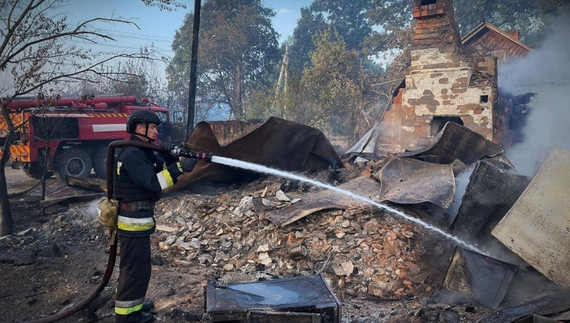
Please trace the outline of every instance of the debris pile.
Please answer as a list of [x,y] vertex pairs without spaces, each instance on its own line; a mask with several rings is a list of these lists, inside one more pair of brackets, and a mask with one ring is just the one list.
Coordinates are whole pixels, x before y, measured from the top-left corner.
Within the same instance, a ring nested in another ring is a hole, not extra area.
[[[293,192],[283,193],[281,179],[269,178],[248,184],[248,188],[215,196],[208,197],[197,194],[176,194],[157,202],[158,232],[154,237],[162,250],[171,254],[178,265],[191,265],[196,261],[206,267],[217,268],[220,273],[235,271],[251,275],[252,280],[267,275],[271,277],[289,277],[319,273],[324,273],[332,286],[339,287],[341,298],[345,294],[362,297],[369,295],[385,298],[400,298],[430,291],[433,287],[417,263],[425,251],[415,242],[422,230],[413,224],[400,222],[371,206],[357,204],[346,210],[326,210],[283,227],[279,227],[259,216],[256,212],[252,200],[255,196],[262,198],[263,203],[276,209],[297,203],[303,199]],[[301,245],[306,246],[308,253],[306,257],[300,257],[293,252]]]
[[[346,158],[343,170],[322,170],[304,174],[317,182],[330,184],[332,189],[325,189],[287,178],[259,175],[257,179],[241,182],[234,180],[224,184],[201,181],[192,182],[183,189],[168,194],[155,205],[157,230],[151,238],[153,251],[153,279],[148,295],[157,305],[157,315],[174,322],[198,320],[205,314],[205,288],[215,292],[236,284],[300,277],[322,277],[342,304],[342,317],[354,323],[384,322],[510,322],[538,315],[562,321],[570,319],[570,289],[564,288],[568,281],[568,218],[566,197],[570,153],[556,149],[533,181],[517,174],[501,148],[463,127],[448,122],[432,147],[421,151],[374,159],[354,155]],[[32,275],[46,268],[45,262],[55,263],[73,252],[89,250],[91,255],[101,253],[95,269],[87,270],[90,284],[98,282],[104,261],[103,230],[85,204],[59,212],[65,200],[59,197],[48,207],[54,214],[40,226],[0,240],[1,262],[21,266]],[[110,285],[90,310],[91,316],[112,319],[113,279]],[[463,197],[457,197],[458,174],[471,173]],[[36,286],[28,294],[38,297],[47,287]],[[72,301],[64,290],[65,299],[57,299],[63,308]],[[459,204],[456,216],[452,211],[452,203]],[[336,189],[352,193],[344,197]],[[223,311],[225,304],[215,303]],[[555,233],[556,239],[546,238]]]

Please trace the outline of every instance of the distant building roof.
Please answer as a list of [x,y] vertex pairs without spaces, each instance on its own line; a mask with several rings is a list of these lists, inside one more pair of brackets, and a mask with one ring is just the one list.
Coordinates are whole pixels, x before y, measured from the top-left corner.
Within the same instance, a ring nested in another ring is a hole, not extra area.
[[462,51],[469,56],[494,56],[498,57],[500,63],[507,61],[511,57],[522,57],[532,50],[530,47],[522,43],[518,38],[518,31],[514,31],[510,33],[505,32],[489,22],[483,22],[461,40]]

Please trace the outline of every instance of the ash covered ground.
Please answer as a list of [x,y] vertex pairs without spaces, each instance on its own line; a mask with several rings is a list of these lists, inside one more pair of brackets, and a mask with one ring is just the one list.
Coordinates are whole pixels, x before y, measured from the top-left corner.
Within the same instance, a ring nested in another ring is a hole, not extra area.
[[[320,189],[281,178],[264,176],[252,182],[233,184],[198,183],[164,197],[156,206],[157,231],[152,237],[152,277],[147,295],[156,305],[154,311],[157,322],[183,322],[204,321],[204,290],[209,279],[222,280],[228,283],[246,282],[322,274],[342,304],[342,322],[475,322],[493,311],[467,299],[450,303],[438,301],[440,287],[456,245],[437,234],[374,207],[360,203],[344,210],[332,209],[315,212],[281,228],[260,216],[252,202],[252,198],[263,198],[271,207],[281,208]],[[101,282],[109,254],[108,237],[93,212],[98,201],[51,207],[43,216],[37,201],[26,200],[25,195],[11,199],[16,233],[0,240],[0,305],[3,322],[23,322],[56,314],[78,303]],[[113,304],[118,275],[116,269],[106,288],[89,306],[60,322],[114,322]],[[355,166],[345,170],[332,181],[328,171],[304,175],[322,182],[337,185],[359,176],[363,173],[362,167]],[[294,260],[288,250],[304,242],[309,252],[307,258]],[[11,182],[9,190],[13,192],[32,185],[33,181]]]

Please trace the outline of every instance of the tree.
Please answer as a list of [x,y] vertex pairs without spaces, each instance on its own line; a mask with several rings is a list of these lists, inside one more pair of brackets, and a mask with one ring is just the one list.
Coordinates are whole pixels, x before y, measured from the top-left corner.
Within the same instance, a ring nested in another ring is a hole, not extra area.
[[[542,22],[540,18],[540,2],[543,8],[550,7],[544,3],[555,3],[554,7],[557,8],[559,3],[567,0],[506,0],[502,1],[488,0],[454,0],[455,21],[458,25],[460,35],[464,36],[485,21],[489,22],[506,31],[516,29],[520,30],[521,40],[531,46],[535,46],[540,39],[539,35],[542,27]],[[413,25],[412,11],[415,0],[398,0],[392,1],[374,0],[374,4],[368,12],[368,17],[373,24],[382,27],[383,32],[376,32],[367,45],[382,50],[398,47],[400,32]]]
[[375,30],[370,38],[367,39],[366,48],[371,51],[381,51],[400,50],[407,46],[405,40],[405,36],[409,29],[413,28],[413,20],[412,15],[413,1],[409,0],[383,1],[381,0],[373,0],[372,8],[367,13],[367,17],[372,25],[379,26],[381,31]]
[[94,76],[99,75],[113,78],[114,74],[105,72],[101,69],[103,65],[116,59],[128,57],[143,57],[136,53],[97,53],[77,45],[72,41],[79,41],[94,44],[103,41],[115,41],[99,27],[101,23],[105,23],[134,25],[133,23],[117,18],[95,18],[82,22],[75,26],[68,25],[65,15],[58,14],[65,2],[61,0],[4,0],[0,5],[0,73],[5,81],[4,87],[0,89],[0,95],[6,96],[0,101],[0,115],[6,123],[8,130],[1,142],[3,154],[0,159],[0,236],[11,234],[13,229],[12,218],[9,202],[4,168],[9,158],[9,148],[15,139],[16,130],[6,108],[13,99],[27,94],[42,93],[51,93],[61,83],[80,80],[88,80]]
[[186,8],[185,4],[176,1],[168,0],[142,0],[143,3],[149,6],[155,6],[159,8],[160,10],[164,10],[171,11],[176,9],[177,8]]
[[[244,118],[247,113],[247,103],[251,98],[254,89],[270,84],[274,67],[279,60],[278,51],[277,33],[273,28],[270,19],[275,15],[272,10],[263,6],[261,0],[239,0],[233,1],[211,0],[205,2],[201,10],[200,34],[197,72],[198,96],[203,103],[227,106],[234,118]],[[193,15],[189,13],[185,18],[183,26],[176,32],[172,47],[176,55],[167,67],[167,75],[171,88],[183,99],[187,99],[191,42]]]
[[372,4],[372,0],[357,0],[353,1],[331,0],[315,0],[310,6],[301,8],[301,16],[294,30],[291,51],[293,55],[291,66],[294,72],[301,71],[305,63],[310,62],[309,52],[314,51],[316,46],[313,43],[313,38],[318,34],[326,30],[330,30],[337,33],[345,42],[348,48],[357,50],[360,53],[366,40],[372,33],[372,26],[366,15],[367,11],[371,9]]
[[311,59],[310,67],[305,68],[301,82],[302,86],[307,92],[306,97],[307,101],[303,108],[297,110],[295,118],[302,123],[319,128],[330,136],[344,136],[357,135],[362,126],[363,109],[372,102],[369,91],[370,85],[360,63],[359,52],[355,49],[350,49],[339,35],[326,30],[315,38],[316,49],[310,53]]
[[570,2],[567,0],[538,0],[538,6],[540,11],[543,16],[551,14],[552,15],[559,15],[565,11],[566,10],[567,12],[570,8]]
[[504,0],[500,1],[486,0],[455,0],[454,4],[456,21],[458,25],[460,34],[464,36],[483,22],[487,21],[507,32],[514,29],[519,30],[521,39],[526,44],[532,47],[536,46],[540,40],[538,36],[543,25],[540,15],[538,1],[534,0]]

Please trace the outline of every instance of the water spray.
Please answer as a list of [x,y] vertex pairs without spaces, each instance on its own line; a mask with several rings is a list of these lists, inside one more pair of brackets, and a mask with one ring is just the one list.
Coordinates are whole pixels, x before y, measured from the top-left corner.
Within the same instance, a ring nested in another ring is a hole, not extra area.
[[420,225],[439,234],[465,248],[484,255],[488,255],[475,246],[453,235],[448,233],[433,225],[411,216],[397,209],[375,201],[369,198],[358,195],[350,191],[346,190],[298,175],[288,172],[257,164],[229,158],[215,156],[211,153],[200,153],[191,151],[184,147],[176,147],[169,152],[175,157],[180,157],[193,158],[206,161],[244,169],[278,176],[304,182],[323,188],[334,191],[375,206],[391,213],[399,216],[409,221]]
[[214,156],[211,154],[205,154],[208,155],[207,159],[211,162],[244,169],[278,176],[312,184],[312,185],[327,189],[346,195],[350,197],[373,205],[384,210],[397,215],[409,221],[420,225],[425,228],[429,229],[455,242],[459,245],[465,248],[481,254],[486,255],[486,253],[482,251],[475,246],[466,242],[459,238],[444,231],[437,227],[384,204],[379,203],[369,198],[364,197],[343,189],[298,175],[257,164],[229,158]]

